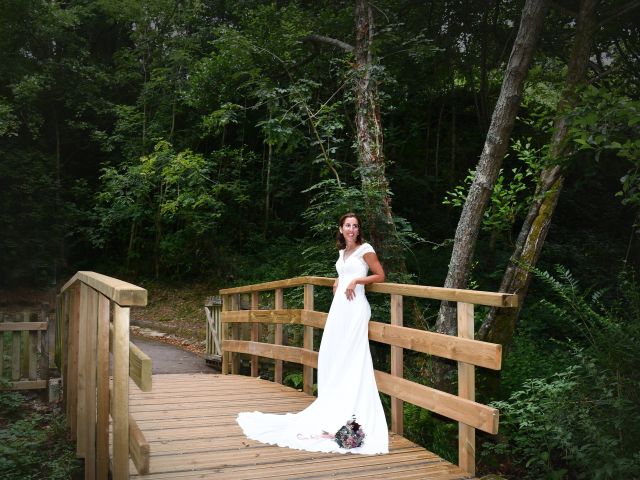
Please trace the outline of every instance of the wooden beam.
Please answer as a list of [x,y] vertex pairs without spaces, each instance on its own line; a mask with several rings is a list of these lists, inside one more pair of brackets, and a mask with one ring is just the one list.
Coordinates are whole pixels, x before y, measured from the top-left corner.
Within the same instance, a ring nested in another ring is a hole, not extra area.
[[113,386],[111,416],[113,420],[112,460],[112,471],[114,480],[129,479],[129,351],[129,335],[130,309],[115,304],[114,313],[113,378]]
[[47,388],[47,380],[40,379],[38,380],[23,380],[10,382],[8,387],[4,388],[0,387],[0,390],[21,390],[42,389]]
[[141,391],[146,392],[152,391],[152,359],[138,347],[133,342],[129,342],[129,375],[140,389]]
[[0,332],[11,331],[46,331],[48,327],[48,322],[5,322],[0,324]]
[[[378,322],[369,321],[369,336],[370,340],[458,361],[462,361],[486,368],[497,370],[501,369],[502,345],[455,337],[448,335]],[[268,310],[258,311],[248,310],[222,313],[222,322],[229,323],[243,323],[254,322],[282,324],[300,324],[316,328],[324,328],[328,313],[296,309],[284,310]]]
[[462,361],[479,366],[497,370],[501,368],[502,347],[501,345],[469,339],[455,337],[443,334],[376,322],[369,322],[369,339],[375,341],[453,360]]
[[[417,285],[413,285],[390,283],[378,283],[365,286],[366,290],[370,292],[403,295],[438,300],[459,301],[481,305],[504,307],[516,307],[518,303],[518,296],[514,294],[448,288]],[[282,280],[219,290],[221,295],[247,293],[259,291],[273,290],[277,288],[288,288],[302,286],[306,284],[318,286],[332,287],[334,278],[306,276]]]
[[[303,392],[311,395],[313,392],[314,368],[308,365],[303,365]],[[310,284],[306,284],[304,287],[304,298],[303,296],[304,308],[307,311],[314,311],[314,286]],[[314,332],[313,327],[307,326],[305,324],[303,336],[303,348],[307,351],[313,352]]]
[[144,435],[140,429],[137,423],[132,415],[129,415],[129,453],[131,454],[131,458],[139,474],[144,475],[149,473],[150,463],[150,446]]
[[310,368],[316,368],[318,353],[303,348],[269,344],[264,343],[236,340],[224,340],[222,348],[226,351],[260,356],[301,364]]
[[[475,458],[476,454],[475,431],[473,427],[462,422],[459,422],[459,459],[458,463],[461,469],[467,472],[472,476],[475,476]],[[458,362],[458,396],[461,398],[475,401],[475,371],[474,366],[468,363]],[[458,302],[457,307],[457,312],[458,334],[459,338],[474,339],[474,305],[467,303]]]
[[380,391],[395,397],[400,398],[415,405],[489,433],[493,434],[497,433],[499,415],[498,410],[466,399],[419,384],[414,383],[408,380],[395,377],[387,373],[375,370],[377,385]]
[[[282,384],[283,382],[283,364],[282,360],[276,360],[274,367],[274,382]],[[284,309],[284,297],[282,288],[275,289],[274,309],[277,311]],[[279,345],[283,345],[284,329],[283,324],[275,324],[274,344]]]
[[[400,398],[391,397],[391,415],[392,419],[391,426],[391,431],[399,435],[403,435],[403,402]],[[390,316],[391,324],[398,327],[402,327],[403,323],[403,297],[399,295],[391,295]],[[391,375],[399,378],[403,378],[403,348],[396,346],[391,346],[390,358],[391,362],[390,369]]]
[[[254,321],[251,325],[251,330],[250,335],[251,341],[255,342],[259,342],[260,323]],[[251,355],[251,377],[258,377],[259,373],[259,357],[255,355]],[[259,292],[256,291],[251,293],[251,311],[259,311]]]
[[98,304],[97,341],[96,357],[97,369],[96,448],[96,475],[98,479],[104,480],[108,479],[109,465],[109,423],[110,397],[109,382],[110,384],[109,367],[110,360],[109,353],[110,335],[109,331],[110,321],[110,299],[99,293]]
[[84,271],[79,271],[62,287],[61,291],[64,291],[72,286],[75,282],[79,281],[88,285],[119,305],[122,306],[147,306],[147,290],[137,286],[121,280],[94,272]]

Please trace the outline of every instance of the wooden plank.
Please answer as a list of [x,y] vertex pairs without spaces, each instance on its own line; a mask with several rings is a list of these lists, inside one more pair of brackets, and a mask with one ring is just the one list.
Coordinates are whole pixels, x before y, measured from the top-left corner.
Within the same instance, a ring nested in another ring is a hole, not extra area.
[[502,347],[501,345],[469,339],[453,337],[453,336],[376,322],[369,322],[369,339],[379,342],[458,361],[462,361],[487,368],[498,370],[501,368]]
[[39,331],[31,331],[27,333],[29,338],[28,345],[28,378],[31,380],[36,380],[38,375],[37,367],[38,357],[38,348],[40,344],[38,340],[38,335]]
[[[129,463],[131,477],[143,480],[170,479],[221,478],[227,480],[303,478],[342,478],[367,479],[371,478],[444,480],[470,478],[458,468],[397,435],[390,435],[390,453],[386,455],[346,455],[299,451],[259,443],[245,438],[235,420],[238,412],[257,409],[277,413],[297,411],[315,399],[291,388],[263,380],[242,376],[197,374],[193,375],[155,375],[154,392],[140,393],[132,384],[132,395],[139,399],[135,405],[131,405],[132,412],[150,447],[150,472],[143,476],[139,475],[133,462]],[[207,405],[195,411],[190,402],[191,392],[210,391],[209,400],[216,408]],[[154,412],[145,410],[148,397],[155,397]],[[182,392],[182,400],[175,402],[174,392]],[[271,402],[275,399],[279,400],[279,406]],[[248,398],[247,391],[255,392]]]
[[[391,427],[391,431],[399,435],[403,435],[403,401],[395,397],[391,397],[391,414],[392,418]],[[399,295],[391,295],[390,316],[391,325],[403,327],[403,297]],[[390,359],[391,363],[390,368],[391,375],[399,378],[403,378],[403,348],[396,346],[391,346]]]
[[[226,351],[224,347],[224,343],[229,337],[229,325],[221,321],[221,345],[220,347],[222,352],[221,373],[224,375],[229,374],[230,352]],[[229,295],[222,295],[222,306],[221,319],[225,313],[230,310],[231,306],[231,300]]]
[[[23,390],[42,389],[47,388],[47,380],[43,380],[25,380],[11,381],[9,387],[5,390]],[[1,387],[0,390],[4,390]]]
[[21,333],[15,330],[12,334],[12,365],[11,380],[13,381],[21,379],[21,363],[20,359],[21,349]]
[[26,331],[47,330],[48,326],[48,322],[5,322],[0,324],[0,332],[9,331]]
[[[231,366],[231,374],[238,374],[240,370],[240,358],[238,354],[232,353],[230,358]],[[240,302],[239,295],[231,295],[231,310],[236,311],[240,309]],[[230,332],[231,332],[231,339],[240,340],[240,332],[238,324],[232,324]]]
[[97,384],[96,401],[97,406],[96,417],[96,477],[101,480],[107,480],[109,469],[109,409],[110,405],[109,392],[109,384],[110,380],[109,371],[109,349],[110,337],[109,333],[110,311],[110,302],[108,298],[99,293],[98,303],[97,340],[96,359],[97,365],[96,380]]
[[[274,382],[282,384],[283,382],[283,360],[275,360],[274,371]],[[275,289],[274,298],[274,308],[276,311],[284,309],[284,297],[282,288]],[[279,345],[283,345],[283,324],[275,324],[274,344]]]
[[129,419],[130,437],[129,441],[131,458],[137,470],[138,474],[143,475],[149,474],[150,458],[150,446],[133,416],[129,414]]
[[[375,341],[386,344],[472,364],[483,367],[497,370],[501,369],[502,345],[455,337],[448,335],[378,322],[369,321],[369,339]],[[283,324],[301,324],[317,328],[323,328],[326,321],[327,313],[295,309],[255,311],[251,310],[228,312],[223,312],[222,321],[228,323],[240,323],[255,322]]]
[[[461,422],[459,425],[459,459],[458,463],[460,467],[471,475],[475,475],[475,429],[471,426]],[[475,370],[473,365],[462,362],[458,362],[458,396],[464,399],[475,401]],[[462,338],[470,339],[474,339],[474,305],[467,303],[458,302],[457,306],[458,336]]]
[[129,374],[130,376],[141,390],[146,392],[152,390],[152,359],[135,345],[134,343],[130,342],[129,347],[129,357],[130,365]]
[[77,281],[87,284],[114,302],[121,306],[146,306],[147,302],[147,291],[142,288],[124,281],[94,272],[84,271],[78,271],[61,289],[62,292],[69,288]]
[[317,366],[317,359],[318,353],[313,351],[298,347],[282,346],[257,342],[244,341],[240,340],[226,340],[222,342],[224,351],[255,355],[297,363],[310,367],[312,369]]
[[[365,286],[368,292],[393,294],[438,300],[458,301],[482,305],[504,307],[516,307],[518,303],[518,296],[513,294],[480,291],[428,286],[390,283],[376,283]],[[305,276],[276,281],[224,289],[220,290],[219,294],[236,294],[270,290],[300,286],[307,284],[319,286],[332,287],[335,278]]]
[[114,480],[128,479],[129,445],[129,400],[128,396],[129,380],[129,333],[130,309],[116,304],[114,308],[113,377],[113,386],[111,416],[113,423],[113,442],[112,453],[113,463],[112,472]]
[[[29,378],[30,354],[31,347],[30,346],[30,336],[29,331],[22,330],[21,335],[21,347],[20,368],[21,372],[20,374],[20,378]],[[22,312],[23,322],[26,323],[30,323],[30,312],[26,311]]]
[[464,423],[491,434],[497,434],[499,414],[497,409],[419,384],[414,383],[408,380],[394,377],[387,373],[376,370],[375,373],[377,386],[380,391],[402,399],[413,404],[434,412],[456,421]]
[[[303,363],[303,393],[312,394],[314,379],[314,368],[311,366]],[[314,286],[310,284],[304,284],[304,294],[303,301],[305,310],[310,311],[314,311]],[[304,349],[313,353],[313,341],[314,331],[313,327],[305,326],[303,334],[303,347]],[[316,355],[316,365],[317,363],[317,353]]]
[[68,400],[67,411],[68,418],[73,439],[75,440],[77,435],[77,424],[78,420],[77,415],[78,389],[77,390],[78,380],[78,346],[80,315],[80,284],[76,284],[73,289],[70,298],[71,305],[69,323],[69,336],[67,348],[68,352],[68,371],[66,387]]
[[77,425],[76,448],[76,455],[81,458],[85,458],[87,447],[89,442],[88,433],[88,418],[87,418],[89,406],[87,404],[87,384],[89,374],[87,368],[87,360],[90,352],[86,341],[88,333],[87,329],[88,303],[88,297],[90,288],[87,284],[81,283],[80,285],[78,335],[77,339],[78,357],[77,384],[77,398],[76,409]]
[[89,287],[87,299],[87,310],[85,319],[86,325],[86,337],[83,341],[87,343],[86,372],[86,381],[85,400],[87,407],[85,416],[87,424],[87,434],[86,432],[87,443],[85,459],[85,480],[92,480],[96,478],[96,416],[97,398],[96,393],[97,389],[96,378],[97,365],[96,361],[97,343],[98,299],[99,292]]

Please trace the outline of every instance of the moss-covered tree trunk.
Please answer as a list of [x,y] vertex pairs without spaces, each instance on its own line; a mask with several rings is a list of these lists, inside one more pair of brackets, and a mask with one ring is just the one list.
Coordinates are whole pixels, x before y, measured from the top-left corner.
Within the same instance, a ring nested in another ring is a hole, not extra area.
[[395,230],[393,219],[389,184],[386,174],[386,167],[383,146],[383,132],[380,111],[375,65],[372,52],[372,44],[374,36],[374,18],[372,6],[367,0],[356,0],[355,15],[356,39],[354,49],[356,75],[355,86],[356,111],[355,116],[357,139],[357,151],[362,188],[365,198],[366,217],[368,226],[368,233],[387,269],[391,271],[401,271],[405,270],[401,249]]
[[577,89],[585,82],[588,64],[594,36],[598,26],[597,11],[599,0],[582,0],[576,23],[576,31],[568,65],[566,82],[563,94],[557,108],[558,113],[550,146],[550,155],[554,165],[544,169],[541,174],[534,200],[519,234],[511,260],[502,280],[500,291],[518,294],[520,298],[519,307],[507,309],[492,309],[483,323],[478,336],[483,340],[501,344],[508,348],[511,343],[519,315],[531,281],[531,271],[526,267],[537,265],[551,222],[564,181],[561,169],[559,165],[568,152],[568,123],[566,115],[578,102]]

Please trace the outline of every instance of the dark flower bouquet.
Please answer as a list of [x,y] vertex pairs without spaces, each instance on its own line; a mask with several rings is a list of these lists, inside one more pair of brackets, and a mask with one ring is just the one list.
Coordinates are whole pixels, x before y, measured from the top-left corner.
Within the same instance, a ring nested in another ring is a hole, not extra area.
[[362,429],[360,424],[357,423],[355,416],[339,429],[334,436],[334,439],[340,448],[350,449],[360,447],[364,442],[365,434]]
[[350,449],[362,446],[364,442],[365,434],[360,424],[356,423],[355,414],[352,418],[334,434],[330,434],[329,432],[323,431],[321,435],[312,435],[308,438],[302,434],[298,434],[297,437],[300,440],[307,440],[320,438],[333,439],[341,448]]

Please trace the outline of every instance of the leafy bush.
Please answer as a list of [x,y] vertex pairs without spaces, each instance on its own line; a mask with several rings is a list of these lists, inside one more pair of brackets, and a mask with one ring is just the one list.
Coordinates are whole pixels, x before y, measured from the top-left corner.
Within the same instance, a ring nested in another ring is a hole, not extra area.
[[49,479],[68,480],[80,471],[80,464],[76,458],[74,445],[67,440],[66,417],[59,411],[28,402],[21,393],[2,391],[0,395],[0,461],[0,477],[6,480]]
[[503,458],[503,465],[511,465],[506,473],[527,479],[585,478],[596,479],[634,478],[640,470],[640,456],[637,447],[640,437],[640,377],[635,364],[640,356],[640,295],[634,278],[625,273],[621,275],[616,299],[607,307],[602,302],[603,292],[590,293],[581,291],[577,282],[566,269],[557,268],[558,279],[545,272],[537,272],[538,276],[549,286],[562,301],[556,304],[546,300],[541,302],[560,319],[573,325],[575,335],[565,343],[574,363],[562,371],[547,377],[528,380],[505,401],[493,403],[502,413],[502,432],[496,443],[484,444],[486,454],[491,452]]

